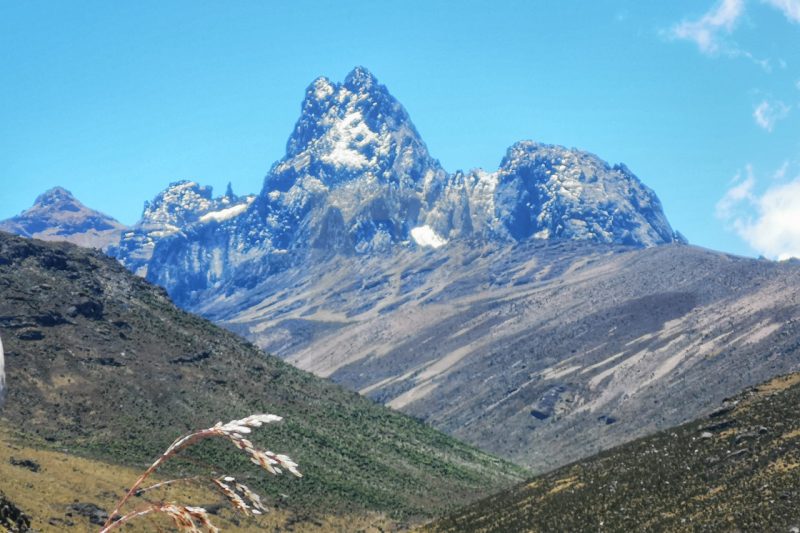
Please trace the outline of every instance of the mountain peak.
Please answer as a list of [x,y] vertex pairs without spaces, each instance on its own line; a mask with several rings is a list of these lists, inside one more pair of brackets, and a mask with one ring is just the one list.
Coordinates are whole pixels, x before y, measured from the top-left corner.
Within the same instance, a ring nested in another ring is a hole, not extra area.
[[82,205],[71,192],[64,188],[59,186],[56,186],[39,195],[35,200],[34,205],[43,206],[51,206],[66,203],[72,203]]
[[301,114],[287,143],[287,156],[273,167],[265,182],[264,192],[277,191],[286,192],[305,176],[313,176],[327,188],[350,181],[355,177],[369,175],[380,182],[416,182],[430,169],[438,170],[438,164],[429,157],[427,150],[404,108],[377,79],[373,74],[363,67],[357,67],[348,74],[343,83],[334,83],[325,77],[318,77],[307,87]]
[[[169,189],[177,201],[154,201],[139,227],[144,232],[123,240],[118,256],[129,268],[168,288],[179,301],[187,302],[211,287],[252,286],[253,280],[282,270],[312,254],[327,257],[331,254],[389,254],[396,248],[438,248],[468,238],[501,245],[530,240],[576,240],[642,246],[650,246],[677,241],[656,195],[623,165],[612,166],[589,152],[525,140],[510,146],[498,170],[448,174],[430,154],[405,109],[368,69],[356,66],[341,83],[319,76],[306,87],[300,115],[288,140],[286,154],[267,172],[261,193],[251,202],[215,208],[209,192],[203,195],[193,182],[180,182]],[[148,219],[159,223],[147,226]]]
[[191,180],[180,180],[171,183],[151,201],[146,201],[142,217],[143,222],[151,224],[171,224],[177,227],[184,222],[187,215],[191,218],[193,213],[208,210],[211,204],[212,196],[212,187],[202,186]]
[[343,85],[353,92],[366,92],[379,85],[377,80],[373,74],[366,68],[362,66],[356,66],[346,77]]
[[326,76],[321,76],[316,78],[307,89],[307,99],[312,97],[314,101],[323,100],[332,95],[336,90],[335,86]]
[[502,215],[502,223],[515,240],[533,238],[585,239],[603,242],[645,246],[652,246],[681,240],[672,230],[655,193],[622,164],[612,166],[594,154],[573,148],[521,140],[509,148],[497,174],[495,206]]

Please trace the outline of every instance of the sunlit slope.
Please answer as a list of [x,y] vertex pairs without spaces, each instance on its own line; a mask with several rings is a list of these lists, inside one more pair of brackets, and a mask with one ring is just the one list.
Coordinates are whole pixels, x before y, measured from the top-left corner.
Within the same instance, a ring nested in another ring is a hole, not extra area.
[[[202,311],[291,362],[401,410],[467,442],[540,471],[559,466],[649,433],[693,420],[730,395],[781,374],[800,370],[800,263],[760,261],[684,245],[664,245],[646,249],[575,242],[527,243],[509,247],[462,243],[424,252],[410,251],[393,257],[343,258],[277,275],[247,293],[248,301],[210,300]],[[233,305],[248,309],[226,319],[223,311]]]
[[[102,519],[114,506],[127,488],[142,473],[132,468],[80,457],[52,449],[45,443],[13,431],[4,426],[0,430],[0,477],[4,491],[10,500],[18,504],[31,520],[31,528],[40,532],[83,531],[98,530]],[[226,532],[239,532],[288,528],[298,532],[312,531],[316,532],[391,529],[402,526],[378,513],[327,515],[323,513],[298,515],[286,510],[285,503],[281,503],[269,513],[257,518],[246,517],[233,511],[221,496],[204,484],[179,484],[148,492],[147,499],[153,501],[171,501],[203,507],[210,511],[212,522]],[[170,520],[163,517],[154,517],[131,522],[124,531],[139,532],[169,530]],[[133,498],[129,509],[146,506],[142,498]],[[155,476],[153,483],[167,480],[162,476]]]

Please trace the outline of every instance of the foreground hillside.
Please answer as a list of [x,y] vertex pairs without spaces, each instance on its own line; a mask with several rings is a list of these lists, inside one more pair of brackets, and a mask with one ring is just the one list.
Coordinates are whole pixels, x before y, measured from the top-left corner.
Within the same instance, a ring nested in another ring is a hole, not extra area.
[[431,532],[558,531],[796,531],[800,522],[800,373],[771,380],[730,399],[709,416],[691,423],[644,438],[558,470],[470,506],[423,529]]
[[[6,350],[7,398],[1,415],[7,425],[40,439],[61,450],[141,468],[182,432],[259,412],[272,412],[285,416],[285,423],[264,430],[255,438],[275,451],[291,454],[306,475],[301,479],[271,479],[260,488],[291,508],[331,512],[360,510],[392,512],[394,516],[428,515],[490,493],[518,479],[521,472],[512,466],[458,442],[418,422],[281,362],[207,321],[177,309],[163,291],[134,276],[115,261],[99,253],[69,245],[28,240],[0,233],[0,326]],[[218,465],[231,472],[251,472],[248,463],[223,446],[202,446],[195,460]],[[120,479],[121,487],[132,480]]]
[[[18,520],[20,510],[9,504],[7,509],[0,492],[0,533],[6,529],[23,530],[26,523],[38,532],[96,531],[123,493],[124,484],[121,480],[132,481],[141,473],[136,469],[91,459],[51,449],[40,440],[0,425],[0,478],[6,497],[24,509],[24,519]],[[379,513],[351,513],[329,514],[322,512],[314,514],[290,512],[283,504],[263,516],[251,518],[232,511],[215,492],[204,486],[168,486],[149,493],[148,499],[188,501],[202,506],[211,512],[213,523],[227,533],[242,533],[253,530],[306,532],[349,531],[376,531],[397,528],[396,522]],[[131,522],[124,531],[132,532],[169,531],[169,521],[160,516],[152,519]],[[163,477],[153,481],[164,481]]]
[[30,526],[30,518],[22,511],[4,494],[0,491],[0,532],[5,532],[9,531],[13,533],[29,531]]

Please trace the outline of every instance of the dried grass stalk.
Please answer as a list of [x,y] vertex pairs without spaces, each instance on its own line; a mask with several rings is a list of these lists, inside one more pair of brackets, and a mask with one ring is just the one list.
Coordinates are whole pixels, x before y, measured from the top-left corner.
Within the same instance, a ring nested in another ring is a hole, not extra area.
[[[172,502],[152,503],[145,507],[122,515],[121,510],[133,495],[143,493],[170,484],[181,482],[191,482],[203,479],[199,477],[175,479],[155,484],[145,488],[140,488],[146,479],[162,464],[186,448],[208,438],[225,438],[247,454],[252,462],[272,474],[277,475],[285,471],[297,477],[303,477],[297,468],[298,465],[287,456],[256,448],[251,441],[243,436],[266,424],[275,423],[283,420],[280,416],[269,414],[257,414],[223,424],[220,422],[209,428],[187,434],[175,440],[167,449],[138,479],[116,505],[100,532],[106,533],[133,519],[155,513],[168,514],[180,532],[200,533],[204,530],[214,533],[220,531],[209,519],[207,511],[203,508],[181,505]],[[268,510],[263,504],[259,495],[229,476],[210,479],[211,483],[224,495],[234,508],[248,515],[260,515]]]

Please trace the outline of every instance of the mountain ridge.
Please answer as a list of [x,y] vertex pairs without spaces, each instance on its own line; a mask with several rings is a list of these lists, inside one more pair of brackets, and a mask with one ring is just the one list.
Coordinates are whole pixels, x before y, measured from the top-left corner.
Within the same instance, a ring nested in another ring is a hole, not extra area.
[[287,142],[286,155],[270,168],[261,191],[244,211],[217,225],[190,224],[168,237],[113,252],[124,263],[130,263],[144,245],[153,247],[145,253],[154,268],[147,268],[148,279],[167,288],[176,301],[188,307],[220,290],[229,292],[252,285],[252,281],[309,261],[318,261],[320,256],[390,254],[399,248],[443,246],[453,240],[474,238],[511,244],[529,239],[578,240],[648,246],[686,240],[670,227],[657,196],[623,165],[612,166],[588,152],[521,140],[509,148],[496,171],[446,172],[428,150],[405,109],[369,71],[358,66],[339,84],[320,76],[307,87],[299,118]]
[[[448,172],[433,158],[402,104],[364,67],[355,67],[340,84],[320,76],[306,88],[300,115],[286,144],[286,155],[271,166],[259,194],[237,198],[231,191],[214,199],[209,188],[192,181],[173,182],[146,204],[140,222],[122,232],[118,243],[103,247],[133,271],[166,288],[176,301],[187,307],[220,291],[228,292],[249,286],[254,278],[262,278],[320,256],[389,253],[398,248],[444,246],[453,240],[474,238],[511,244],[529,239],[577,240],[646,246],[686,241],[679,233],[673,231],[654,192],[641,182],[625,165],[610,165],[589,152],[530,141],[518,141],[507,150],[497,169]],[[29,237],[33,234],[18,226],[7,226],[9,230]]]

